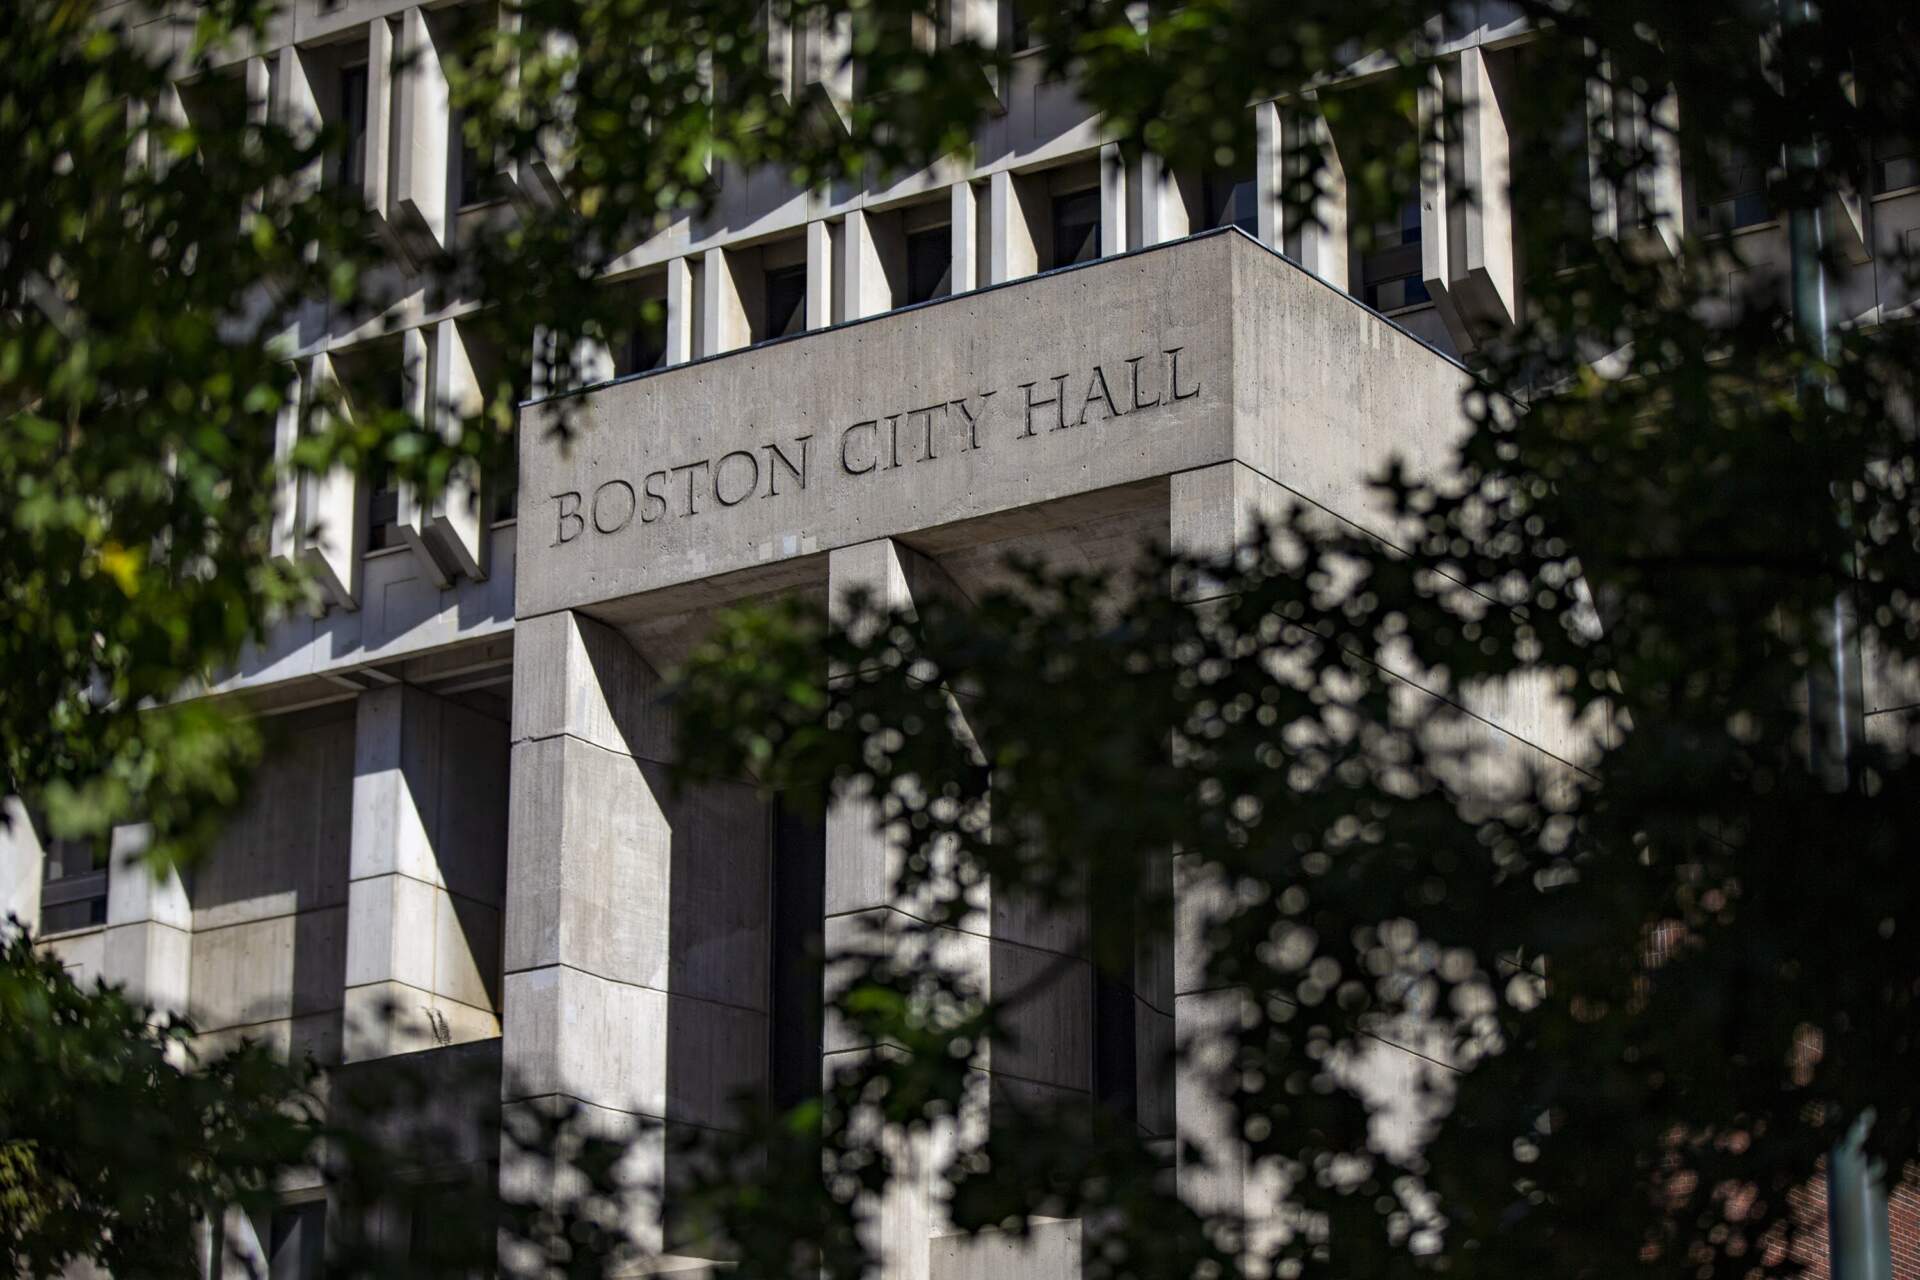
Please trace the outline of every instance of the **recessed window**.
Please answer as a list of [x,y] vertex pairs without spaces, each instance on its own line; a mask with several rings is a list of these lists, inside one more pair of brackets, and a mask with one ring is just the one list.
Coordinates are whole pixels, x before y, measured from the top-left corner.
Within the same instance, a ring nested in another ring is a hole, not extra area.
[[1204,186],[1206,228],[1237,226],[1253,236],[1258,236],[1258,211],[1256,182],[1251,174],[1242,175],[1220,170],[1208,172]]
[[807,289],[807,266],[803,263],[767,270],[764,274],[764,322],[759,335],[762,340],[802,332],[805,327],[805,305]]
[[[349,419],[370,424],[382,415],[404,410],[413,402],[408,393],[410,378],[426,378],[426,368],[407,371],[403,342],[392,337],[333,353],[332,362]],[[400,526],[400,483],[384,455],[367,458],[362,471],[361,491],[364,496],[364,550],[370,552],[406,545]]]
[[334,175],[336,186],[355,191],[364,185],[366,169],[368,93],[369,89],[368,68],[365,63],[344,68],[339,72],[337,86],[342,139],[341,148],[337,156]]
[[367,550],[379,550],[406,545],[399,521],[400,490],[391,466],[382,458],[368,467]]
[[457,113],[452,120],[452,128],[458,141],[458,200],[461,208],[488,202],[494,198],[496,187],[496,166],[484,149],[476,146],[469,140],[461,117]]
[[1100,256],[1101,224],[1100,190],[1096,187],[1055,195],[1052,201],[1052,257],[1042,268],[1047,269],[1095,260]]
[[323,1269],[326,1204],[324,1199],[276,1208],[272,1213],[268,1245],[268,1280],[318,1280]]
[[1428,303],[1430,297],[1423,280],[1421,245],[1421,208],[1417,198],[1402,203],[1396,218],[1381,221],[1372,227],[1360,265],[1360,296],[1367,305],[1387,314]]
[[649,371],[665,365],[668,335],[664,298],[645,299],[635,298],[628,314],[628,326],[617,335],[611,349],[615,376],[622,377]]
[[938,226],[909,234],[906,239],[906,304],[917,303],[952,293],[952,234],[950,226]]
[[1697,208],[1707,229],[1714,232],[1724,232],[1768,222],[1774,217],[1767,192],[1767,168],[1748,148],[1730,146],[1708,160]]
[[39,928],[42,933],[52,933],[103,925],[107,917],[107,883],[110,872],[106,846],[103,841],[58,838],[46,840]]

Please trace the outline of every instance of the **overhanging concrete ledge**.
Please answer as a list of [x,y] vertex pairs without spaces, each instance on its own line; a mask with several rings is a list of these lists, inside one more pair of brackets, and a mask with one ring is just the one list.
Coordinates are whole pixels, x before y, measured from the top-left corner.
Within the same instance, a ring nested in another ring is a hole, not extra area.
[[857,544],[965,523],[991,537],[994,516],[1233,460],[1360,526],[1372,528],[1365,482],[1393,453],[1430,468],[1464,427],[1459,397],[1470,375],[1403,330],[1241,234],[1213,234],[992,288],[593,389],[576,399],[578,432],[564,444],[551,433],[552,403],[523,409],[516,617],[596,605]]

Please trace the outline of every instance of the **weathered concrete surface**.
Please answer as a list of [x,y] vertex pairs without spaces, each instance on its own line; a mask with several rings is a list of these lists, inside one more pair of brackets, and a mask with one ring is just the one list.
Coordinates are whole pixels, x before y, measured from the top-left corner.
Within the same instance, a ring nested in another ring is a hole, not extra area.
[[901,537],[1232,460],[1364,526],[1370,503],[1363,481],[1392,452],[1430,463],[1458,432],[1465,372],[1371,312],[1236,232],[1190,240],[608,385],[578,399],[580,433],[563,447],[546,429],[552,407],[532,406],[523,415],[517,616],[583,607],[886,537]]
[[190,1014],[211,1047],[248,1035],[294,1053],[311,1052],[324,1063],[339,1057],[347,929],[347,888],[353,803],[354,707],[345,703],[278,718],[270,727],[276,739],[247,799],[206,859],[193,870],[186,888],[192,912]]
[[346,970],[346,1058],[353,1060],[497,1036],[505,871],[509,726],[462,705],[411,686],[397,685],[365,693],[357,701],[353,820]]

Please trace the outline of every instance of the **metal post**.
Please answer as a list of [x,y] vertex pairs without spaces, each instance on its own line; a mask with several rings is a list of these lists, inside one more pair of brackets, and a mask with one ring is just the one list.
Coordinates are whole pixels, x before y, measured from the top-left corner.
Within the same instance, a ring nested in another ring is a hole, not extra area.
[[[1855,571],[1849,538],[1843,545],[1838,590],[1820,622],[1829,649],[1826,662],[1811,665],[1808,676],[1811,768],[1830,791],[1845,793],[1855,786],[1857,756],[1864,730],[1864,703],[1857,610],[1851,587]],[[1788,215],[1793,315],[1796,332],[1815,362],[1801,381],[1801,395],[1811,411],[1824,415],[1835,407],[1824,369],[1832,357],[1823,202],[1817,196],[1823,156],[1818,130],[1810,128],[1805,136],[1788,147],[1787,158],[1799,198]],[[1864,1146],[1874,1118],[1871,1109],[1862,1112],[1828,1154],[1827,1190],[1830,1273],[1834,1280],[1891,1280],[1891,1254],[1883,1164],[1869,1159]],[[1811,0],[1782,0],[1783,24],[1788,30],[1814,21]],[[1844,534],[1851,527],[1846,495],[1835,494],[1836,515]]]

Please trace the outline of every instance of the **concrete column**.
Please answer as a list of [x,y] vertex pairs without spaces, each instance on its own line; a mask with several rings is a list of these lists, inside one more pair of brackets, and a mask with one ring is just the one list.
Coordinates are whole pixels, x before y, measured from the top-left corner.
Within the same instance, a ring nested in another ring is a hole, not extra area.
[[[361,586],[363,529],[356,500],[357,477],[351,467],[337,466],[322,474],[309,474],[301,477],[298,510],[298,525],[302,556],[328,602],[344,609],[356,610]],[[308,394],[316,398],[339,395],[339,384],[329,356],[323,353],[312,358],[305,387]]]
[[837,294],[843,308],[838,320],[852,320],[885,313],[892,308],[892,292],[883,257],[883,252],[872,223],[864,210],[855,209],[848,212],[841,227],[840,242],[834,264],[838,278]]
[[951,292],[956,294],[972,290],[984,283],[984,272],[978,247],[980,239],[975,185],[964,180],[954,183],[950,189],[951,219]]
[[395,93],[394,122],[397,145],[393,163],[392,215],[417,257],[449,249],[451,241],[451,200],[448,188],[451,113],[449,87],[442,61],[443,38],[423,7],[408,8],[401,17]]
[[1003,170],[992,174],[988,186],[989,247],[987,284],[996,284],[1034,274],[1038,269],[1038,254],[1031,217],[1037,210],[1038,201],[1027,185],[1010,172]]
[[[415,485],[403,482],[399,486],[398,527],[425,576],[438,588],[444,590],[451,586],[454,576],[452,566],[443,560],[430,534],[433,515],[432,505]],[[431,328],[416,326],[402,332],[402,381],[403,407],[418,423],[429,424],[434,416],[431,357]]]
[[1256,192],[1257,237],[1269,247],[1284,252],[1285,214],[1282,203],[1285,186],[1285,153],[1280,106],[1270,101],[1256,104],[1254,108],[1255,129],[1254,173]]
[[685,363],[693,357],[696,331],[694,320],[695,302],[693,272],[689,259],[677,256],[667,263],[666,321],[666,364],[671,365]]
[[1462,135],[1459,148],[1462,185],[1459,210],[1462,258],[1454,267],[1470,311],[1485,325],[1512,325],[1519,314],[1510,192],[1511,171],[1509,134],[1503,102],[1507,63],[1496,63],[1477,45],[1459,54]]
[[[1173,1005],[1176,1041],[1182,1054],[1176,1076],[1174,1106],[1179,1148],[1191,1148],[1199,1158],[1183,1160],[1177,1176],[1181,1196],[1202,1213],[1244,1216],[1249,1223],[1249,1254],[1260,1252],[1259,1223],[1273,1223],[1273,1210],[1284,1189],[1273,1176],[1254,1170],[1224,1090],[1230,1083],[1230,1034],[1240,1021],[1247,997],[1241,989],[1215,989],[1207,980],[1206,922],[1231,889],[1182,854],[1174,860]],[[1275,514],[1285,506],[1286,493],[1240,463],[1230,462],[1172,476],[1169,499],[1169,542],[1177,550],[1199,555],[1224,555],[1248,536],[1261,514]],[[1200,607],[1219,596],[1219,584],[1204,576],[1169,584],[1178,596]]]
[[[1255,172],[1259,239],[1343,291],[1349,282],[1349,253],[1345,172],[1325,121],[1310,99],[1295,107],[1268,101],[1255,106],[1256,130]],[[1296,215],[1284,205],[1284,194],[1304,172],[1304,160],[1293,159],[1304,147],[1318,151],[1321,163],[1311,217]]]
[[357,705],[346,958],[344,1059],[352,1061],[496,1036],[500,1029],[499,963],[506,825],[507,727],[463,705],[402,684],[362,694]]
[[1287,227],[1284,251],[1312,273],[1343,290],[1349,287],[1350,257],[1346,176],[1324,117],[1311,107],[1283,116],[1283,143],[1290,154],[1309,146],[1318,152],[1322,162],[1311,218],[1297,218]]
[[390,179],[394,89],[394,34],[390,19],[376,18],[369,23],[365,161],[363,179],[363,196],[367,209],[379,217],[383,225],[392,217]]
[[[306,60],[298,46],[286,45],[277,54],[274,114],[302,144],[308,144],[318,133],[323,123],[317,95],[309,73]],[[317,159],[302,170],[295,180],[295,190],[306,194],[318,189],[323,179],[323,162]]]
[[1190,233],[1191,226],[1187,203],[1177,176],[1169,170],[1162,158],[1150,152],[1143,152],[1130,176],[1129,207],[1134,221],[1132,247],[1145,247],[1181,238]]
[[298,559],[304,541],[300,524],[299,499],[300,475],[291,465],[293,451],[299,440],[305,393],[305,380],[297,363],[294,368],[286,402],[277,413],[275,421],[274,454],[276,463],[282,470],[276,482],[274,511],[269,531],[269,553],[277,563],[290,566]]
[[[1474,46],[1435,67],[1431,85],[1420,95],[1422,139],[1439,132],[1438,146],[1428,142],[1421,173],[1423,279],[1459,350],[1471,350],[1474,332],[1513,324],[1518,314],[1510,200],[1509,137],[1501,100],[1501,75],[1482,49]],[[1459,109],[1448,122],[1440,112],[1449,102]]]
[[[895,934],[913,924],[912,904],[896,901],[892,888],[905,850],[876,827],[878,804],[869,796],[837,796],[827,813],[824,926],[827,1000],[848,980],[843,959],[877,947],[897,945]],[[890,1280],[927,1280],[930,1274],[929,1240],[936,1233],[935,1192],[929,1171],[922,1167],[891,1185],[870,1212],[870,1244],[881,1256],[880,1272]],[[928,562],[889,538],[832,551],[829,558],[830,606],[844,622],[847,593],[865,587],[881,608],[910,608],[917,590],[934,590],[938,571]],[[829,1015],[823,1045],[823,1079],[828,1081],[842,1065],[873,1051],[873,1045],[855,1039]],[[972,970],[984,984],[991,966],[985,937],[958,930],[943,931],[954,947],[940,958]],[[895,1158],[922,1166],[931,1157],[933,1143],[895,1151]]]
[[822,218],[808,223],[806,231],[807,290],[805,323],[808,330],[823,328],[834,322],[834,272],[835,262],[830,224]]
[[1111,256],[1138,246],[1128,233],[1136,227],[1130,216],[1128,172],[1120,147],[1113,142],[1101,146],[1099,158],[1101,182],[1101,256]]
[[[473,581],[485,580],[490,566],[489,509],[482,499],[482,479],[470,461],[457,463],[444,488],[430,503],[421,504],[421,533],[439,563]],[[457,443],[467,419],[481,412],[485,391],[459,320],[447,319],[424,331],[429,357],[427,363],[427,407],[429,425],[445,440]]]
[[102,977],[110,983],[123,985],[132,999],[151,1005],[158,1014],[187,1012],[191,967],[192,909],[179,872],[169,869],[157,874],[141,860],[151,842],[151,830],[144,824],[116,827],[111,836],[107,897],[107,923],[103,943]]
[[[873,1206],[872,1227],[888,1280],[908,1280],[930,1274],[929,1239],[946,1230],[930,1168],[946,1151],[980,1136],[991,1100],[1016,1097],[1025,1104],[1084,1105],[1091,1087],[1090,984],[1082,925],[980,887],[957,924],[922,931],[925,907],[896,891],[905,846],[876,825],[880,804],[871,795],[837,795],[827,815],[824,930],[829,1000],[847,972],[835,959],[891,947],[909,964],[937,963],[968,978],[1001,1000],[1019,992],[1022,1002],[1010,1011],[1015,1043],[990,1046],[978,1060],[980,1089],[959,1123],[933,1135],[925,1145],[896,1153],[920,1166]],[[830,604],[844,620],[848,592],[865,586],[882,607],[908,610],[936,593],[955,598],[959,592],[936,564],[889,538],[832,551],[829,556]],[[829,1021],[823,1046],[825,1075],[875,1049]],[[952,711],[964,721],[964,707],[955,700]]]
[[[619,632],[578,614],[560,613],[525,619],[517,625],[505,957],[504,1101],[511,1106],[579,1101],[595,1123],[626,1130],[639,1118],[682,1127],[724,1128],[734,1123],[733,1097],[763,1090],[768,1048],[769,815],[746,784],[718,784],[673,794],[665,773],[673,732],[656,673]],[[670,1191],[675,1176],[660,1129],[636,1149],[634,1177],[665,1177],[669,1186],[668,1219],[633,1223],[652,1246],[675,1245]],[[509,1167],[509,1183],[532,1175]]]
[[735,278],[733,257],[725,248],[714,247],[705,251],[702,259],[699,356],[710,356],[745,347],[751,343],[751,326],[739,280]]

